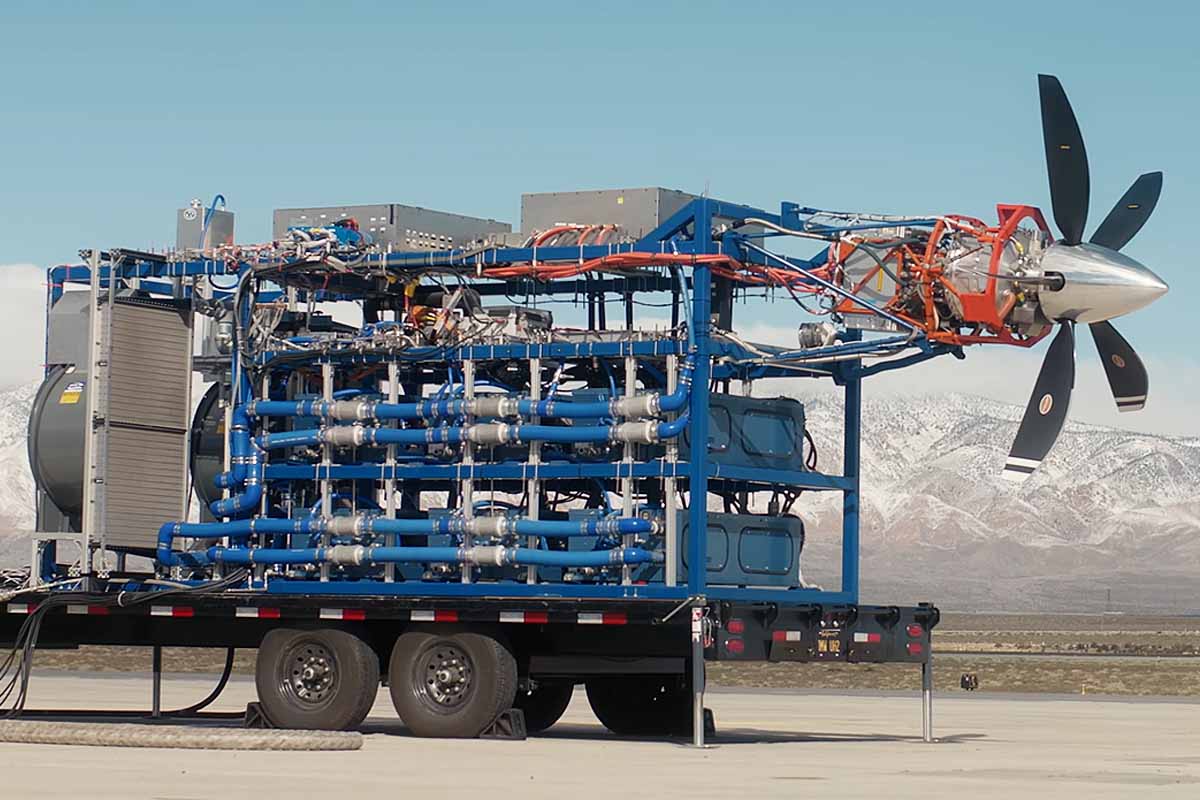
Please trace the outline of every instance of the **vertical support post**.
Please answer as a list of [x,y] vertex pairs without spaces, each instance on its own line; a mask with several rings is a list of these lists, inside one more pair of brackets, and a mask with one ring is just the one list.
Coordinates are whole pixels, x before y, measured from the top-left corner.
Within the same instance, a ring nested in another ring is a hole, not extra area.
[[[463,521],[467,522],[473,518],[473,489],[474,443],[465,440],[462,445],[462,467],[467,471],[467,475],[461,482],[460,494],[462,505]],[[462,361],[464,392],[464,399],[469,402],[475,398],[475,365],[473,360],[466,359]],[[473,567],[465,561],[461,568],[461,583],[470,584],[473,578]],[[470,548],[474,545],[473,536],[468,532],[464,532],[463,543],[465,547]],[[474,423],[474,416],[466,415],[464,424],[468,427]]]
[[[633,517],[634,505],[634,481],[632,477],[632,469],[634,461],[634,443],[625,441],[621,463],[621,467],[626,476],[621,479],[622,505],[622,517]],[[637,359],[630,354],[624,357],[624,397],[633,397],[636,391]],[[622,568],[622,585],[629,585],[632,581],[632,567],[625,564]],[[628,548],[634,546],[636,536],[624,535],[622,546]]]
[[[527,517],[532,520],[538,520],[540,515],[541,491],[541,481],[536,475],[536,471],[541,462],[541,441],[530,441],[528,463],[535,472],[527,481],[527,494],[528,500]],[[535,404],[541,400],[541,358],[532,356],[529,361],[530,398]],[[526,584],[537,584],[537,567],[531,564],[526,570]],[[534,551],[538,548],[539,536],[529,536],[525,545]],[[540,424],[540,417],[533,415],[530,424]]]
[[[843,507],[842,564],[841,590],[851,604],[857,603],[859,598],[860,539],[859,534],[860,512],[861,436],[862,381],[858,369],[860,361],[849,362],[846,371],[844,406],[844,475],[852,484],[851,488],[844,490]],[[846,338],[850,341],[861,338],[861,332],[851,331]]]
[[[82,558],[80,575],[89,576],[92,572],[92,549],[102,538],[100,527],[102,523],[102,491],[99,465],[102,458],[103,445],[101,428],[94,424],[101,407],[104,378],[101,363],[103,359],[103,315],[100,305],[100,251],[94,248],[89,255],[89,269],[90,273],[89,300],[88,379],[91,385],[87,387],[85,419],[88,426],[84,441],[84,491],[81,532]],[[110,284],[113,277],[110,267]]]
[[929,743],[934,742],[933,731],[933,718],[932,705],[933,687],[932,654],[930,651],[922,663],[922,737],[924,742]]
[[[675,587],[678,580],[679,540],[677,480],[674,476],[674,471],[678,462],[678,441],[674,438],[668,440],[666,446],[666,462],[671,475],[664,479],[665,543],[664,584],[668,587]],[[667,393],[672,395],[678,384],[678,355],[671,354],[666,357]]]
[[[711,322],[711,272],[708,266],[698,264],[693,267],[693,311],[692,320],[696,352],[689,408],[690,447],[688,475],[689,481],[689,529],[687,553],[689,594],[694,597],[705,595],[707,564],[707,498],[709,463],[708,456],[709,388],[711,371],[709,337]],[[707,199],[693,200],[695,241],[698,252],[711,250],[711,206]]]
[[692,608],[691,628],[692,706],[693,746],[701,748],[705,746],[704,713],[705,669],[704,658],[704,598],[700,597]]
[[[321,506],[322,516],[328,519],[333,516],[332,499],[332,483],[330,477],[333,453],[332,445],[323,443],[321,464],[323,472],[321,483]],[[332,403],[333,397],[333,381],[334,375],[332,362],[326,361],[321,364],[322,384],[322,397],[326,404]],[[328,561],[322,561],[320,568],[320,581],[328,581],[330,577],[330,565]],[[321,534],[321,547],[329,547],[331,539],[327,530]],[[325,424],[332,424],[332,418],[327,414],[324,419]]]
[[[384,482],[385,504],[385,516],[389,519],[396,519],[396,482],[395,478],[396,460],[396,444],[387,445],[385,465],[387,470],[387,477]],[[398,363],[394,361],[389,361],[387,369],[388,391],[387,397],[390,404],[397,404],[399,397],[398,372]],[[395,580],[396,563],[389,562],[384,567],[384,581],[389,583]],[[387,533],[385,539],[385,545],[390,546],[397,546],[397,536],[393,533]],[[393,421],[389,427],[397,427],[397,422]]]
[[162,662],[162,645],[154,645],[152,648],[152,706],[151,717],[156,719],[161,717]]

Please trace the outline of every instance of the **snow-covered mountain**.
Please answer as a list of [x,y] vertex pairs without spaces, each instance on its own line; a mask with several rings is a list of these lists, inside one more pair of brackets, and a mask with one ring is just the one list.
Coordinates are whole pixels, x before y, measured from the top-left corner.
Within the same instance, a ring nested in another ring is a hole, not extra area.
[[[1053,454],[1027,482],[1017,487],[1000,479],[1000,470],[1023,410],[977,397],[957,394],[924,397],[868,395],[864,404],[862,447],[862,579],[864,600],[895,602],[928,599],[952,608],[1104,610],[1110,589],[1114,609],[1200,611],[1200,438],[1163,437],[1069,422]],[[11,537],[33,529],[32,484],[26,453],[26,421],[35,386],[0,392],[0,551],[22,556],[27,550]],[[808,523],[805,578],[828,586],[839,583],[840,494],[810,492],[792,508]],[[810,432],[817,443],[821,471],[840,472],[842,427],[840,396],[824,393],[805,397]]]
[[[915,594],[956,607],[981,604],[1016,609],[1047,607],[1104,610],[1111,589],[1113,608],[1200,610],[1200,439],[1158,436],[1069,422],[1052,454],[1027,482],[1015,486],[999,477],[1023,409],[968,395],[924,396],[868,396],[864,404],[862,447],[862,528],[864,597],[892,601]],[[810,522],[810,576],[819,579],[822,571],[837,576],[834,555],[840,523],[840,497],[825,495],[812,499],[801,512]],[[823,394],[806,398],[809,428],[817,443],[822,471],[841,470],[841,398]]]

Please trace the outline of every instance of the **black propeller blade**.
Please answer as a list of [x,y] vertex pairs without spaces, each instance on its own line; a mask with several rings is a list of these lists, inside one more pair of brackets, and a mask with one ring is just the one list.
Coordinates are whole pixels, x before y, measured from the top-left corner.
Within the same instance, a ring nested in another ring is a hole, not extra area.
[[1054,218],[1066,245],[1081,243],[1087,218],[1090,189],[1089,169],[1083,141],[1075,115],[1059,80],[1055,76],[1038,75],[1044,142]]
[[1100,322],[1089,325],[1119,411],[1123,412],[1138,411],[1144,407],[1148,393],[1148,375],[1142,362],[1134,350],[1109,322]]
[[1090,239],[1091,243],[1119,251],[1143,226],[1155,208],[1162,189],[1163,172],[1153,172],[1141,175],[1131,186],[1113,208]]
[[1015,440],[1004,467],[1003,476],[1011,481],[1023,481],[1037,468],[1056,441],[1066,419],[1075,378],[1075,341],[1073,323],[1062,324],[1046,355]]

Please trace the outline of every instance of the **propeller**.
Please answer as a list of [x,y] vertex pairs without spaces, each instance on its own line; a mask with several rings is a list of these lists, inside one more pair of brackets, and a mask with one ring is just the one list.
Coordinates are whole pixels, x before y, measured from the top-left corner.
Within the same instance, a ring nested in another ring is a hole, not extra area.
[[[1054,220],[1063,237],[1051,247],[1075,250],[1077,262],[1103,270],[1103,263],[1126,258],[1116,254],[1145,224],[1156,205],[1162,188],[1162,172],[1147,173],[1139,176],[1104,219],[1087,244],[1082,244],[1088,215],[1090,178],[1087,156],[1077,119],[1058,78],[1039,74],[1038,81],[1044,144]],[[1075,318],[1068,313],[1052,320],[1061,326],[1045,357],[1019,429],[1004,468],[1004,478],[1023,482],[1040,464],[1056,442],[1066,418],[1075,379]],[[1148,393],[1148,375],[1138,354],[1106,318],[1090,322],[1089,327],[1119,411],[1136,411],[1144,407]]]

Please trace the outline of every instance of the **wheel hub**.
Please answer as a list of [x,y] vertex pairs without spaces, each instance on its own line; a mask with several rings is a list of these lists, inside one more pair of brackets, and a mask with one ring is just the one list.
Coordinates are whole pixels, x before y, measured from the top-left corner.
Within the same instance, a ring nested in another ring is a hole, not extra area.
[[301,701],[313,704],[321,704],[329,698],[337,681],[336,663],[331,653],[323,646],[314,642],[302,642],[295,647],[284,662],[286,668],[283,682],[285,690]]
[[436,643],[417,660],[414,687],[424,702],[439,711],[448,712],[455,710],[468,699],[473,683],[473,665],[465,652],[455,645],[446,643]]

